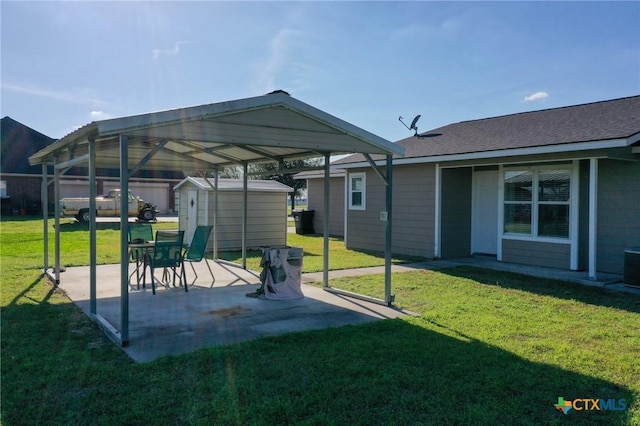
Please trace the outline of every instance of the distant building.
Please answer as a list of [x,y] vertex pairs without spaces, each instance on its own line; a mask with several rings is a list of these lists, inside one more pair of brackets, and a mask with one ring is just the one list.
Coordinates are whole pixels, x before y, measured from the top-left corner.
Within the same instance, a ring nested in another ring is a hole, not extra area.
[[[33,215],[42,213],[41,194],[42,170],[41,166],[30,166],[28,160],[29,156],[57,141],[7,116],[1,119],[1,140],[0,196],[2,200],[2,215],[18,215],[22,214]],[[132,193],[157,206],[161,214],[175,212],[175,201],[173,187],[185,178],[183,172],[143,171],[136,174],[130,179],[129,188]],[[89,193],[87,167],[74,167],[62,175],[60,185],[60,197],[86,197]],[[119,187],[119,170],[111,169],[97,169],[97,193],[102,194]],[[54,200],[53,184],[48,186],[48,200]],[[48,173],[53,177],[53,168],[50,166]],[[53,212],[52,204],[49,212]]]

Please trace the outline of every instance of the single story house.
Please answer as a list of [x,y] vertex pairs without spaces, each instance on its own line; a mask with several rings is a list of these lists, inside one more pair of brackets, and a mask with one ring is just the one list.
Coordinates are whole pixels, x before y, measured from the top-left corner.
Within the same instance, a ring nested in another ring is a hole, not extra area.
[[[0,197],[2,201],[2,214],[42,214],[41,199],[42,166],[31,166],[27,158],[57,141],[7,116],[1,119],[1,131],[0,146],[1,150],[0,185]],[[162,214],[170,213],[175,210],[175,203],[173,187],[184,178],[184,173],[176,171],[142,171],[135,173],[128,185],[132,193],[155,205]],[[89,193],[87,168],[76,166],[67,171],[60,180],[60,198],[71,197],[87,197]],[[118,169],[101,168],[96,171],[97,175],[97,194],[103,194],[120,187]],[[54,200],[53,185],[48,185],[47,200]],[[53,168],[49,166],[48,175],[53,176]],[[49,211],[54,212],[51,205]]]
[[[2,199],[2,215],[19,214],[41,214],[41,193],[42,167],[38,165],[34,166],[30,165],[28,160],[30,156],[54,142],[55,140],[7,116],[1,119],[0,146],[0,199]],[[53,199],[53,188],[49,188],[49,199]]]
[[[243,180],[233,179],[218,179],[217,184],[218,193],[216,198],[216,181],[212,178],[187,177],[174,188],[178,196],[179,229],[185,230],[185,240],[190,241],[197,225],[213,225],[214,229],[209,240],[208,249],[213,251],[214,236],[217,236],[217,248],[221,250],[238,250],[242,248],[242,235],[244,196],[244,187]],[[274,180],[247,180],[247,203],[252,208],[248,210],[247,225],[247,248],[257,248],[267,246],[279,246],[287,244],[287,200],[292,188]]]
[[[587,270],[590,277],[595,278],[597,272],[623,274],[625,249],[640,246],[640,95],[625,98],[461,122],[434,129],[396,142],[405,149],[405,157],[393,159],[393,234],[392,249],[394,253],[444,259],[482,254],[496,257],[500,261],[573,270]],[[356,154],[331,163],[334,170],[343,169],[343,178],[336,174],[331,181],[331,198],[342,196],[344,203],[330,204],[331,218],[343,219],[345,244],[352,249],[382,250],[384,246],[385,191],[363,155]],[[309,180],[309,208],[322,216],[323,181],[324,175],[297,175]],[[384,162],[373,156],[380,169],[384,170]]]

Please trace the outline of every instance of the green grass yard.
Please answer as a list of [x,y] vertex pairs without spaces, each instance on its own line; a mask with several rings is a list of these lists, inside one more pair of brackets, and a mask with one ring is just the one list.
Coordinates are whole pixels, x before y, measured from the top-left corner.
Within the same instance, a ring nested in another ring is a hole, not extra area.
[[[42,221],[30,219],[0,221],[2,424],[151,424],[273,425],[273,424],[555,424],[640,425],[640,297],[560,282],[472,268],[455,268],[431,273],[428,270],[393,275],[393,289],[397,305],[419,314],[416,317],[293,334],[211,349],[137,365],[107,339],[102,330],[40,276],[42,258]],[[81,225],[62,223],[63,263],[67,266],[87,264],[88,235]],[[570,410],[565,416],[553,407],[559,399],[614,399],[617,404],[624,398],[626,409],[598,410]],[[117,261],[118,231],[114,224],[102,224],[98,232],[99,263]],[[383,278],[381,275],[340,279],[331,284],[340,288],[381,297]],[[313,237],[290,242],[314,254]],[[361,262],[360,253],[349,253],[350,262]],[[333,239],[331,249],[349,252]],[[159,224],[158,227],[174,227],[175,224]]]
[[[336,270],[384,265],[384,258],[378,253],[347,250],[342,240],[337,238],[329,238],[329,270]],[[287,245],[304,248],[303,273],[323,271],[324,238],[320,235],[299,235],[290,232],[287,237]],[[247,252],[247,268],[252,270],[259,271],[262,252],[257,250]],[[221,252],[219,258],[241,264],[242,258],[241,251]],[[425,260],[417,258],[395,256],[391,259],[393,263],[404,263]]]

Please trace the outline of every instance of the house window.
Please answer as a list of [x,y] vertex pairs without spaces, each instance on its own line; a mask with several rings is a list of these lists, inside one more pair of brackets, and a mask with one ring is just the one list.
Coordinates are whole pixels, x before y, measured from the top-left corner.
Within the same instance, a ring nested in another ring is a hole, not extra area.
[[8,194],[7,193],[7,182],[3,180],[1,181],[0,182],[0,198],[7,198]]
[[366,206],[366,195],[365,191],[366,183],[366,177],[365,173],[354,173],[349,175],[349,186],[348,190],[349,198],[349,209],[354,210],[365,210]]
[[526,170],[509,170],[504,173],[504,233],[536,237],[569,238],[571,173],[571,169],[562,169],[535,168]]

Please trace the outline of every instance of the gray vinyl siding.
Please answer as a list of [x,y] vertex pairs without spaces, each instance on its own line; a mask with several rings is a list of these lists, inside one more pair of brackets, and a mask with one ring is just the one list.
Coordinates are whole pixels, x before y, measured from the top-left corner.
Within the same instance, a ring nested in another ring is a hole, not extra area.
[[596,267],[598,271],[620,274],[624,273],[624,249],[640,246],[640,163],[628,161],[599,160],[598,180],[597,237]]
[[472,168],[442,169],[441,176],[441,236],[440,240],[441,248],[441,258],[448,258],[471,256],[472,188]]
[[[344,216],[345,194],[345,181],[344,177],[334,177],[330,178],[329,201],[329,207],[330,211],[329,220],[329,234],[332,236],[344,237]],[[308,199],[307,209],[314,210],[314,231],[319,234],[323,233],[324,215],[324,179],[307,179]]]
[[[281,192],[258,192],[248,191],[247,227],[247,248],[257,248],[265,246],[286,245],[287,241],[287,193]],[[236,191],[220,191],[218,197],[220,206],[217,220],[218,250],[238,250],[242,248],[243,193]],[[215,199],[213,191],[198,190],[198,225],[214,225]],[[189,190],[196,187],[192,185],[184,185],[180,188],[179,219],[179,229],[186,230],[187,199]],[[213,231],[208,246],[208,251],[213,249]],[[208,216],[206,218],[207,194],[208,193]]]
[[570,269],[570,244],[561,244],[544,242],[502,239],[502,262],[525,264],[535,266],[550,267],[564,269]]
[[[435,177],[435,167],[431,164],[411,165],[395,166],[393,172],[392,253],[432,258],[434,245]],[[348,172],[366,172],[366,210],[348,210],[347,229],[347,246],[351,249],[371,250],[380,252],[385,250],[385,223],[380,220],[380,212],[386,210],[386,191],[382,180],[370,169],[357,169]],[[386,173],[386,169],[381,167],[382,173]]]

